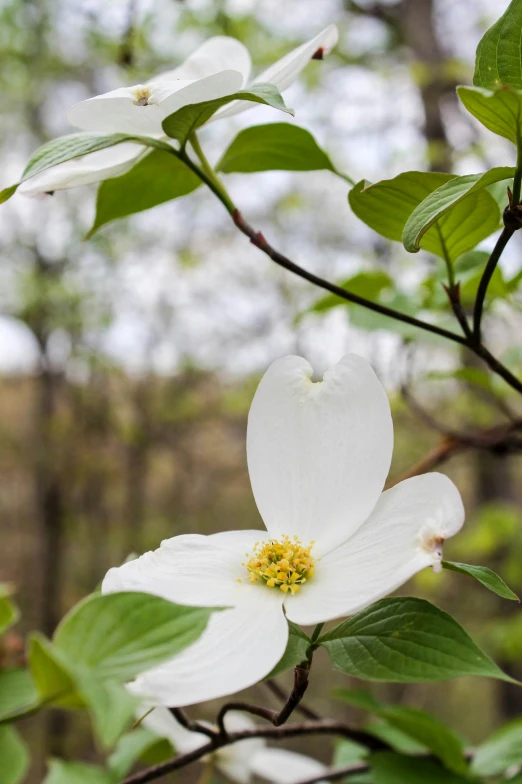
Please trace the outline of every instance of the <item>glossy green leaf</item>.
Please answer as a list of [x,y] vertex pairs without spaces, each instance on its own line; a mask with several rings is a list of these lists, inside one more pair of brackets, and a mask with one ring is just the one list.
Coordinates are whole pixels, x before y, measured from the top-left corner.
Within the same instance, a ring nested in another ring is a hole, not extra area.
[[304,129],[289,123],[274,123],[263,125],[253,126],[240,131],[223,155],[217,166],[217,170],[226,173],[249,173],[273,170],[307,171],[316,170],[327,170],[337,172],[328,156],[318,145],[311,133]]
[[277,88],[271,84],[259,83],[247,89],[219,98],[184,106],[165,119],[162,124],[163,129],[167,136],[178,140],[182,146],[186,144],[191,134],[208,121],[222,107],[236,100],[263,104],[293,115],[293,111],[286,106]]
[[459,86],[457,90],[458,96],[467,110],[488,129],[494,133],[508,139],[516,145],[522,137],[522,92],[512,90],[505,88],[495,91],[485,90],[478,87]]
[[24,669],[15,669],[11,670],[5,670],[0,672],[0,722],[8,720],[22,715],[34,709],[38,703],[38,694],[33,680],[29,672]]
[[45,170],[70,160],[125,142],[131,141],[146,146],[169,150],[169,144],[149,137],[121,134],[111,134],[77,133],[53,139],[36,150],[31,157],[19,181],[0,192],[0,203],[6,201],[13,195],[20,184],[28,179]]
[[442,565],[445,569],[471,576],[491,591],[503,598],[520,602],[519,598],[505,583],[499,575],[487,567],[459,563],[446,561],[442,561]]
[[386,706],[378,711],[378,715],[391,725],[431,751],[448,769],[458,773],[464,773],[468,766],[464,754],[464,748],[462,742],[454,732],[438,719],[423,711],[417,709],[401,706]]
[[[376,270],[374,271],[360,272],[338,283],[343,288],[352,293],[375,302],[382,291],[393,288],[393,281],[389,275],[382,271]],[[342,305],[347,306],[352,306],[352,304],[334,294],[329,294],[319,299],[311,308],[305,312],[323,312]]]
[[100,678],[115,678],[122,681],[129,680],[142,671],[156,665],[173,656],[198,639],[206,627],[212,609],[180,606],[159,597],[142,593],[126,592],[106,595],[93,595],[77,605],[61,622],[54,637],[54,647],[77,666],[93,669]]
[[512,0],[502,17],[490,28],[486,32],[477,47],[474,77],[473,81],[476,86],[487,88],[493,88],[505,85],[518,89],[522,89],[522,38],[520,33],[522,26],[522,0]]
[[[403,244],[410,253],[418,252],[423,245],[423,238],[433,225],[440,224],[441,237],[445,237],[443,217],[450,215],[452,211],[457,210],[459,217],[465,217],[467,212],[472,212],[477,209],[476,199],[472,198],[473,194],[477,194],[489,185],[513,178],[515,170],[511,167],[499,167],[482,174],[467,175],[454,178],[435,190],[422,202],[415,209],[409,217],[403,230]],[[487,198],[490,202],[494,214],[491,226],[494,231],[500,218],[496,200],[488,193]],[[448,233],[447,237],[450,241],[454,235]],[[454,253],[449,255],[455,260]]]
[[114,780],[110,774],[99,767],[90,765],[80,762],[67,762],[63,760],[53,759],[49,765],[49,770],[43,784],[114,784]]
[[403,754],[415,754],[426,753],[427,749],[424,745],[416,741],[410,736],[392,725],[382,720],[368,722],[361,729],[373,735],[381,740],[396,752]]
[[174,156],[161,150],[153,150],[128,172],[119,177],[113,178],[100,183],[97,195],[95,220],[87,236],[91,236],[101,227],[110,222],[148,209],[171,200],[191,193],[201,185],[201,181],[184,163]]
[[318,642],[325,647],[335,667],[350,675],[368,680],[402,682],[423,682],[436,681],[464,675],[480,675],[512,681],[510,677],[503,673],[486,654],[481,651],[465,631],[451,616],[424,600],[409,597],[384,599],[342,623],[319,638]]
[[472,764],[472,771],[481,776],[495,776],[516,765],[522,765],[522,719],[516,719],[495,732],[488,740],[477,748]]
[[469,779],[449,771],[435,761],[403,756],[390,752],[378,752],[370,756],[370,763],[374,776],[375,784],[465,784],[469,784]]
[[289,630],[289,636],[287,646],[282,658],[270,673],[266,676],[265,680],[268,680],[301,663],[306,659],[307,652],[311,642],[310,638],[295,624],[288,622]]
[[138,727],[120,738],[116,747],[108,760],[108,766],[115,780],[119,781],[124,778],[131,770],[135,763],[151,753],[158,744],[167,745],[167,758],[174,756],[174,750],[169,742],[164,739],[160,738],[145,727]]
[[19,734],[13,727],[7,726],[0,726],[0,779],[3,784],[19,784],[25,778],[29,765],[29,754],[26,746]]
[[77,693],[73,665],[67,661],[63,655],[42,634],[36,633],[29,638],[28,657],[31,673],[38,692],[39,698],[42,703],[51,704],[61,707],[82,707],[84,703]]

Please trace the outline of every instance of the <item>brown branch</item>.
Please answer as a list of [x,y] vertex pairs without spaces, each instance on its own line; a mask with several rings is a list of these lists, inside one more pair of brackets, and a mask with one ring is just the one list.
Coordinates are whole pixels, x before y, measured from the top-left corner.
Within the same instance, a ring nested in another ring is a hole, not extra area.
[[191,720],[181,708],[169,708],[170,712],[181,726],[190,731],[202,734],[212,739],[219,734],[216,730],[201,723],[202,722]]
[[204,757],[209,754],[243,740],[255,738],[261,738],[278,741],[289,738],[311,735],[337,735],[356,742],[374,751],[390,748],[386,743],[370,734],[356,729],[345,723],[325,719],[318,721],[309,721],[277,727],[258,727],[254,729],[227,733],[227,736],[220,735],[204,745],[185,754],[179,755],[170,760],[134,774],[123,780],[120,784],[147,784]]
[[308,687],[309,679],[309,668],[299,665],[294,668],[294,678],[293,687],[285,703],[279,712],[271,709],[242,702],[234,702],[228,703],[222,707],[218,714],[216,721],[220,734],[226,735],[227,733],[224,721],[227,713],[234,710],[246,712],[260,717],[270,721],[276,727],[283,725],[288,719],[300,703]]
[[[281,687],[275,680],[271,680],[264,683],[267,689],[278,699],[283,702],[285,702],[287,698],[285,691]],[[322,717],[316,712],[301,702],[301,703],[296,706],[296,711],[300,713],[307,718],[313,720],[320,720]]]

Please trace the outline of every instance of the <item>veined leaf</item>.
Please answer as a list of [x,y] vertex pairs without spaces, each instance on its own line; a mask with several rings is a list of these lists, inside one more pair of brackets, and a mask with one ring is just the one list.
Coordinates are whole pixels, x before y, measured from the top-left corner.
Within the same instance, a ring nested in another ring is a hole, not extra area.
[[38,704],[38,696],[34,682],[28,670],[22,669],[14,669],[12,670],[5,670],[0,672],[0,723],[10,720],[33,710]]
[[327,170],[338,173],[327,154],[320,148],[311,133],[304,129],[289,123],[273,123],[264,125],[253,126],[240,131],[223,155],[216,168],[219,171],[226,173],[238,172],[249,173],[273,170],[308,171],[315,170]]
[[410,682],[430,682],[466,675],[478,675],[497,678],[512,682],[511,678],[500,670],[488,656],[481,651],[465,631],[451,616],[424,600],[409,597],[385,599],[378,602],[342,623],[319,638],[318,643],[325,647],[335,667],[352,676],[373,681]]
[[0,192],[0,203],[7,201],[15,192],[19,185],[28,179],[45,170],[70,160],[125,142],[134,142],[144,146],[167,150],[171,149],[167,143],[149,137],[121,134],[110,134],[78,133],[57,138],[45,144],[33,153],[19,181]]
[[519,598],[505,583],[499,575],[487,567],[471,565],[453,562],[442,561],[443,568],[471,576],[491,591],[503,598],[520,602]]
[[[409,217],[403,230],[403,243],[407,251],[414,253],[419,251],[424,237],[431,227],[438,223],[442,218],[459,205],[470,210],[476,209],[476,205],[470,197],[494,183],[514,177],[515,169],[511,167],[498,167],[483,174],[469,175],[455,177],[435,190],[422,202],[415,209]],[[498,223],[498,208],[494,199],[488,195],[491,200],[492,210],[495,203],[493,226]],[[459,213],[465,215],[466,209],[461,209]],[[444,227],[441,225],[441,234],[444,235]]]
[[201,185],[201,181],[181,160],[162,150],[153,150],[139,162],[128,172],[120,176],[106,180],[99,185],[96,203],[96,214],[94,223],[86,238],[90,238],[100,227],[110,222],[151,208],[165,202],[191,193]]
[[234,101],[241,101],[252,102],[266,105],[293,115],[293,111],[286,106],[277,88],[271,84],[258,83],[249,88],[227,96],[184,106],[165,119],[162,124],[163,129],[166,135],[179,141],[182,147],[186,145],[190,135],[207,122],[222,107]]
[[122,736],[113,752],[108,760],[108,765],[110,770],[116,781],[122,780],[129,772],[137,761],[148,755],[159,745],[167,747],[167,758],[174,756],[174,750],[169,742],[165,738],[160,738],[145,727],[137,727],[137,728]]
[[472,771],[481,776],[492,776],[503,773],[509,768],[522,764],[522,719],[516,719],[495,732],[491,737],[477,748],[472,764]]
[[486,32],[477,47],[474,78],[474,84],[480,87],[492,89],[505,85],[518,89],[522,89],[522,40],[520,32],[522,27],[522,0],[513,0],[500,19],[490,28]]
[[123,682],[132,679],[140,672],[164,661],[177,653],[198,639],[207,625],[212,609],[180,606],[159,597],[143,593],[125,592],[105,595],[93,595],[78,604],[61,622],[54,636],[54,647],[74,665],[91,669],[101,678],[115,678]]
[[522,92],[513,90],[506,87],[496,91],[486,90],[478,87],[458,86],[457,91],[458,95],[465,108],[483,125],[494,133],[508,139],[517,146],[522,136]]

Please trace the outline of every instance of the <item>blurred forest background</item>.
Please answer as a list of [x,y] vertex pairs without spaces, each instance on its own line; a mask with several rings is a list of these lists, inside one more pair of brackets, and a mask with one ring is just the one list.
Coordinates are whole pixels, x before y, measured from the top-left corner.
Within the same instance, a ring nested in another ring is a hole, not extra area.
[[[246,415],[257,381],[270,362],[287,353],[304,354],[320,372],[349,350],[366,356],[388,388],[394,412],[396,445],[391,478],[398,478],[429,453],[442,458],[455,433],[478,433],[505,424],[522,411],[521,402],[466,354],[351,306],[322,298],[321,292],[276,267],[236,233],[220,204],[203,191],[110,226],[84,243],[93,213],[94,189],[78,189],[33,201],[18,195],[0,212],[0,579],[14,582],[25,619],[6,640],[0,661],[9,663],[21,656],[23,633],[35,627],[50,635],[62,613],[95,587],[109,567],[176,534],[260,527],[249,484],[245,456]],[[30,153],[45,140],[69,131],[65,111],[78,100],[127,84],[139,83],[181,61],[205,38],[218,34],[233,35],[249,46],[257,72],[331,22],[340,24],[340,45],[325,62],[312,62],[285,99],[343,172],[375,181],[414,168],[469,173],[494,165],[513,165],[513,151],[465,116],[456,102],[455,85],[471,82],[474,52],[482,31],[507,8],[508,0],[320,0],[0,0],[1,172],[3,186],[16,180]],[[330,173],[276,173],[228,176],[227,185],[246,216],[302,265],[333,281],[379,279],[379,293],[409,312],[431,310],[448,319],[439,262],[423,252],[413,257],[372,234],[348,209],[345,184]],[[446,547],[451,559],[495,567],[515,591],[522,590],[521,458],[480,439],[481,449],[465,440],[440,467],[454,478],[466,499],[466,530]],[[522,677],[522,616],[519,610],[461,575],[424,573],[405,589],[449,609],[509,673]],[[505,718],[522,712],[521,692],[500,683],[463,679],[442,685],[370,687],[384,699],[421,707],[441,716],[475,743]],[[514,239],[493,287],[485,327],[490,345],[515,369],[520,369],[520,238]],[[35,758],[29,782],[40,782],[46,754],[92,758],[89,730],[68,714],[22,724]],[[257,108],[248,114],[207,127],[200,138],[215,159],[242,126],[281,119],[272,110]],[[330,689],[347,683],[347,677],[334,674],[318,656],[309,699],[321,711],[328,711]],[[305,748],[327,762],[331,757],[330,741],[315,740]],[[462,271],[469,297],[477,287],[476,271]],[[255,701],[271,699],[258,685]],[[193,713],[214,715],[207,706]],[[334,703],[339,715],[351,709]]]

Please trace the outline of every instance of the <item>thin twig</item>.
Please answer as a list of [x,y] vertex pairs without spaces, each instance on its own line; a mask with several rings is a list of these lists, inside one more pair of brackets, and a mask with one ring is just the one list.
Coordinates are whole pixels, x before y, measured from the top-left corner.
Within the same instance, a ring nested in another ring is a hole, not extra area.
[[255,738],[262,738],[272,740],[279,740],[310,735],[337,735],[348,739],[365,746],[373,751],[390,748],[385,742],[366,732],[353,728],[347,724],[331,720],[324,719],[320,721],[310,721],[277,727],[258,727],[254,729],[228,733],[215,738],[204,745],[187,753],[179,755],[170,760],[134,774],[123,780],[120,784],[147,784],[204,757],[209,754],[243,740]]
[[[474,340],[479,344],[481,340],[481,323],[485,299],[488,287],[504,249],[515,232],[516,229],[506,225],[498,239],[496,244],[489,258],[481,278],[477,292],[474,309],[473,318],[473,334]],[[510,207],[506,208],[504,220],[506,221],[506,215],[510,215]]]
[[203,734],[212,739],[219,734],[216,730],[201,723],[202,722],[191,720],[181,708],[169,708],[170,711],[179,724],[189,731]]
[[[286,702],[287,696],[285,692],[275,680],[265,681],[264,684],[268,690],[282,702]],[[296,707],[296,711],[300,713],[307,718],[313,720],[320,720],[322,717],[316,712],[302,702]]]

